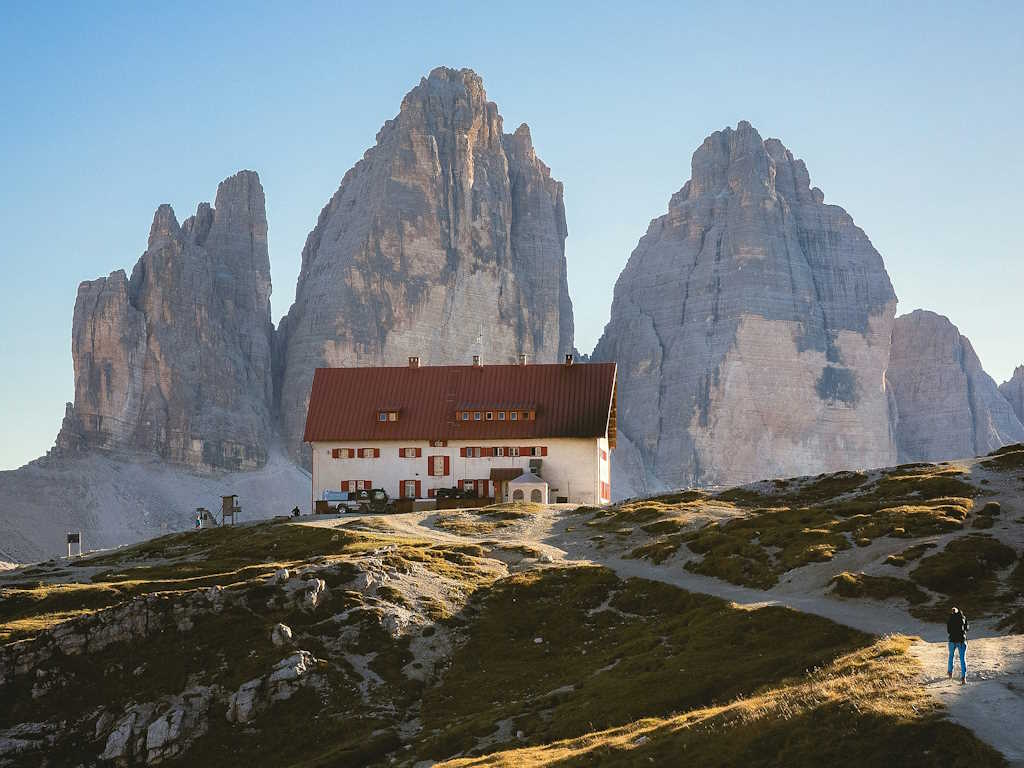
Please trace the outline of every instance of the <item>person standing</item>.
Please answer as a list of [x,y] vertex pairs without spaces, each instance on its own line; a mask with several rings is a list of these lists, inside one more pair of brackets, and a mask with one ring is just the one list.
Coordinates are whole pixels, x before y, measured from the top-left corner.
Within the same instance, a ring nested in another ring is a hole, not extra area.
[[954,653],[959,652],[960,669],[961,673],[960,680],[962,686],[966,683],[966,665],[965,658],[967,642],[967,632],[969,628],[969,624],[965,616],[957,607],[953,607],[947,622],[948,646],[948,677],[952,680],[954,667]]

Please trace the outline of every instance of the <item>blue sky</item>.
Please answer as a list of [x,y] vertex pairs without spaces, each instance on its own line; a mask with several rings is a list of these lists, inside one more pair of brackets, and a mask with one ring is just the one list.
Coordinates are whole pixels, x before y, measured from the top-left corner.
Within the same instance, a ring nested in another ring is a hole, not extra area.
[[850,212],[884,257],[904,313],[921,306],[947,315],[969,336],[988,371],[1001,382],[1024,360],[1024,331],[1020,316],[1024,235],[1024,3],[853,4],[797,3],[469,4],[205,3],[18,3],[0,0],[0,356],[5,374],[0,380],[0,468],[19,466],[50,447],[73,388],[69,333],[77,284],[119,268],[129,270],[143,251],[155,206],[169,201],[182,219],[213,196],[219,181],[242,167],[259,171],[267,197],[276,322],[292,301],[303,241],[346,170],[371,146],[382,122],[396,114],[403,95],[436,65],[470,67],[480,73],[509,130],[527,121],[539,154],[565,186],[568,267],[579,349],[590,351],[607,320],[614,282],[639,237],[689,175],[690,155],[708,133],[746,118],[806,161],[814,184]]

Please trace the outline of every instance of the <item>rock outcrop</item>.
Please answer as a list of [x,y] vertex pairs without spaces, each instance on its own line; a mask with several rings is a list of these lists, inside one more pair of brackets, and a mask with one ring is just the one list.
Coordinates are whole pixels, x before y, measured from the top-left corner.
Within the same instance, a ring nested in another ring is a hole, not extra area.
[[925,310],[918,310],[895,319],[890,362],[886,376],[895,404],[894,422],[900,461],[937,461],[981,455],[1009,443],[1024,442],[1024,426],[994,382],[984,371],[970,343],[946,317]]
[[[648,472],[671,486],[742,483],[762,478],[889,464],[896,457],[884,380],[896,299],[880,255],[842,207],[824,204],[822,191],[810,187],[807,168],[776,139],[764,140],[749,123],[710,135],[692,157],[692,177],[670,201],[668,213],[652,221],[616,283],[611,317],[592,357],[619,363],[618,428],[638,450]],[[644,492],[649,481],[635,477],[633,491]]]
[[1015,414],[1020,421],[1024,422],[1024,365],[1015,368],[1012,378],[999,385],[999,391],[1007,400],[1011,405]]
[[493,362],[512,362],[520,351],[542,363],[572,350],[573,325],[564,254],[566,228],[561,186],[536,155],[526,124],[506,135],[495,103],[487,101],[481,78],[471,71],[438,68],[407,94],[395,119],[385,122],[374,145],[346,175],[305,242],[294,304],[280,326],[277,351],[281,373],[279,399],[284,435],[293,455],[302,456],[300,445],[313,372],[317,366],[404,364],[409,355],[419,355],[424,365],[466,362],[476,353]]
[[72,352],[75,374],[75,403],[68,407],[56,447],[58,453],[95,448],[154,453],[169,461],[197,467],[256,468],[265,463],[272,425],[273,385],[271,367],[272,328],[269,301],[271,288],[264,195],[257,173],[244,170],[219,184],[215,204],[200,203],[195,215],[179,225],[171,206],[161,205],[154,216],[147,248],[128,279],[123,269],[79,286],[72,328]]

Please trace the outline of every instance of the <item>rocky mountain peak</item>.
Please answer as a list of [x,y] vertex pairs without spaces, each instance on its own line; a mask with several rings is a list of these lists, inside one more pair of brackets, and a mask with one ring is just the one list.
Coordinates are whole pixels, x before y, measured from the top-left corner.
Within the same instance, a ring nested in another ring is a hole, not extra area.
[[766,140],[746,121],[709,135],[691,156],[692,178],[673,196],[666,214],[652,221],[617,282],[610,321],[593,357],[619,362],[619,431],[641,456],[620,458],[619,465],[646,468],[625,482],[638,481],[642,492],[650,475],[671,486],[744,482],[764,476],[824,471],[834,468],[884,464],[895,457],[883,380],[896,297],[879,254],[843,209],[823,204],[823,194],[813,192],[806,167],[777,139]]
[[901,461],[936,461],[983,454],[1007,444],[1024,441],[1024,426],[994,382],[984,371],[971,343],[947,317],[930,311],[916,310],[896,318],[893,329],[891,355],[885,377],[895,405],[895,429]]
[[256,174],[247,170],[222,182],[213,208],[206,202],[180,227],[170,205],[157,207],[146,249],[127,280],[123,269],[79,286],[72,327],[72,353],[75,371],[75,402],[66,415],[57,443],[58,451],[86,448],[154,453],[173,462],[208,468],[256,468],[265,461],[272,427],[270,272],[263,190]]
[[482,80],[470,69],[437,68],[403,98],[398,115],[384,124],[375,144],[346,175],[305,242],[295,302],[279,330],[280,407],[287,440],[295,455],[302,455],[300,441],[313,370],[322,365],[397,364],[414,354],[430,364],[463,362],[484,351],[489,359],[513,361],[520,351],[539,361],[553,360],[572,349],[572,310],[568,295],[564,249],[566,233],[562,188],[536,156],[528,128],[506,136],[496,104],[487,100]]
[[1011,405],[1018,419],[1024,422],[1024,364],[1015,368],[1014,372],[1011,378],[999,386],[999,390]]
[[160,205],[155,212],[151,226],[148,241],[148,249],[156,248],[165,241],[178,239],[181,235],[181,230],[174,211],[170,205],[165,203]]

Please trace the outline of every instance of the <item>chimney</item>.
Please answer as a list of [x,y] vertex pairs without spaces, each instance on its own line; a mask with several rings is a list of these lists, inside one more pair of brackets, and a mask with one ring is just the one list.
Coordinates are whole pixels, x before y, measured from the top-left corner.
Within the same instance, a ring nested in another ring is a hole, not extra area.
[[482,367],[482,361],[480,355],[473,355],[473,363],[472,363],[474,367]]
[[566,354],[565,357],[565,365],[568,366],[572,366],[574,361],[573,359],[573,355],[571,354]]
[[518,364],[524,367],[527,363],[527,353],[520,353],[518,356]]
[[408,356],[408,364],[410,368],[416,368],[420,367],[420,360],[419,356]]

